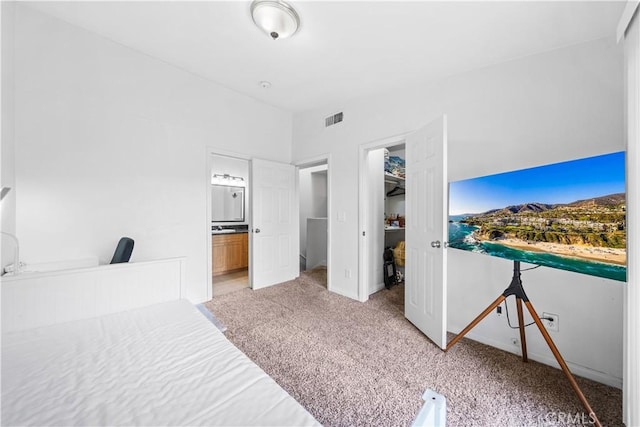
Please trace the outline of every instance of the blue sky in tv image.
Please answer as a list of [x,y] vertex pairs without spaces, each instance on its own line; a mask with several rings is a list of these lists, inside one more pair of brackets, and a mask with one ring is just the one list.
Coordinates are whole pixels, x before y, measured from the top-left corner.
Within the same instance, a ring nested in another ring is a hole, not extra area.
[[[625,152],[618,152],[604,155],[449,183],[449,247],[540,265],[622,281],[626,281],[626,226],[624,217],[625,169]],[[573,204],[579,201],[588,200],[617,194],[602,204]],[[555,204],[572,204],[555,210]],[[599,220],[610,214],[616,219]],[[597,240],[585,241],[587,234]],[[480,215],[496,209],[496,214]],[[508,210],[512,205],[518,208]],[[613,239],[619,239],[614,245]]]
[[459,215],[471,213],[482,213],[492,209],[499,209],[507,206],[535,202],[548,204],[565,203],[606,195],[625,192],[625,152],[617,152],[609,154],[542,166],[533,168],[459,181],[450,183],[449,208],[450,215]]

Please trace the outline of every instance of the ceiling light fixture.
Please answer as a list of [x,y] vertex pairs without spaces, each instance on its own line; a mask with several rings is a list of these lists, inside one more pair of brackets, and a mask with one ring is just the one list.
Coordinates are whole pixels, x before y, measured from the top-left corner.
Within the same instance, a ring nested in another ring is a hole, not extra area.
[[286,2],[279,0],[254,0],[251,5],[251,13],[254,23],[274,40],[287,38],[294,34],[298,29],[300,22],[299,17],[295,10]]

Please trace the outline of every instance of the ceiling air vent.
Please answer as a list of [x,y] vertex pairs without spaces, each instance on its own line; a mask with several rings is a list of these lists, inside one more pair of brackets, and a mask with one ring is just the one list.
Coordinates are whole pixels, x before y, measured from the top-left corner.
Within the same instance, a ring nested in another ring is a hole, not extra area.
[[328,127],[336,124],[343,121],[343,112],[340,112],[326,118],[325,121],[325,127]]

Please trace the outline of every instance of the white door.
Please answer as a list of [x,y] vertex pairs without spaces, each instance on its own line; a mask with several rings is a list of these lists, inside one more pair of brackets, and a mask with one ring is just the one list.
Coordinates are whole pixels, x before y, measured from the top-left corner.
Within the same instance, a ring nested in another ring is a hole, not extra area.
[[407,137],[406,142],[406,218],[405,317],[410,321],[442,349],[446,349],[446,255],[445,244],[448,232],[447,136],[445,115]]
[[295,167],[292,165],[257,159],[252,159],[251,164],[252,202],[251,264],[251,274],[252,288],[257,289],[294,279],[299,275],[299,266],[297,262],[298,213],[295,195]]

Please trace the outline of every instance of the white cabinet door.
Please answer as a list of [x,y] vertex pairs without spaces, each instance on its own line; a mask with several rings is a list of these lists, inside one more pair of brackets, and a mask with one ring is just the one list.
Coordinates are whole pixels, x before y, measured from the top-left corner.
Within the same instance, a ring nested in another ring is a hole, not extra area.
[[252,159],[251,166],[252,198],[251,268],[252,289],[257,289],[294,279],[299,275],[299,266],[297,261],[298,217],[298,209],[295,196],[295,167],[292,165],[257,159]]
[[406,238],[405,297],[405,317],[410,321],[443,350],[446,346],[446,255],[445,244],[448,231],[447,137],[445,115],[407,137],[406,142]]

